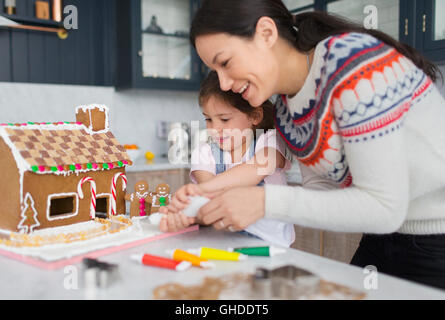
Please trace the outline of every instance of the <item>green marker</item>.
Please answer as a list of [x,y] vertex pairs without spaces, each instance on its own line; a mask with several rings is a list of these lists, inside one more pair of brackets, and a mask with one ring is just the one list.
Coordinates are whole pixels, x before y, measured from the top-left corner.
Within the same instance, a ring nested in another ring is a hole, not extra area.
[[235,248],[229,248],[228,251],[238,252],[239,253],[250,256],[270,256],[270,257],[274,256],[278,254],[286,253],[286,249],[284,248],[270,247],[266,246],[264,247],[255,247]]

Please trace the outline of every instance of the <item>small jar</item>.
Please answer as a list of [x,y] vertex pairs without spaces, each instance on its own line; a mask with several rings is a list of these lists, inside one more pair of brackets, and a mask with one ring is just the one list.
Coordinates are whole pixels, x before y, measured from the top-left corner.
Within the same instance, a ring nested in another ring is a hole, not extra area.
[[5,0],[5,9],[4,9],[6,14],[11,15],[15,15],[17,13],[16,10],[16,0]]

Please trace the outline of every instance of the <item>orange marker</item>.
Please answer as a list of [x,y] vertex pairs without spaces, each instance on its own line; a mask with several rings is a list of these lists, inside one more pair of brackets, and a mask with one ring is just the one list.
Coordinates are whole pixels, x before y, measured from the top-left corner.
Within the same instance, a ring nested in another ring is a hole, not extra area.
[[176,250],[167,251],[172,257],[173,260],[180,261],[186,261],[190,262],[193,266],[196,266],[204,268],[210,268],[215,267],[213,263],[206,260],[195,255],[180,249],[174,249]]
[[164,268],[171,269],[178,271],[183,271],[187,269],[191,266],[191,263],[187,261],[177,261],[170,259],[162,257],[146,254],[136,254],[131,256],[131,259],[148,266],[152,266]]

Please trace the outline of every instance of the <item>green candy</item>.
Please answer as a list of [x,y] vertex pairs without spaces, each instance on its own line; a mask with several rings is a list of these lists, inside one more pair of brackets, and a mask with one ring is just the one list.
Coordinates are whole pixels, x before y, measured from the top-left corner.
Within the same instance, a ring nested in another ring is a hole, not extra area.
[[33,172],[37,172],[38,170],[38,166],[32,166],[31,168]]
[[75,165],[71,165],[69,166],[70,170],[75,171],[76,169]]
[[91,163],[88,163],[87,166],[88,169],[92,169],[93,167]]
[[51,171],[53,172],[57,172],[58,171],[57,167],[51,167]]
[[104,169],[108,169],[109,168],[108,164],[104,163],[103,166]]
[[117,163],[119,167],[122,167],[123,166],[123,162],[119,161]]

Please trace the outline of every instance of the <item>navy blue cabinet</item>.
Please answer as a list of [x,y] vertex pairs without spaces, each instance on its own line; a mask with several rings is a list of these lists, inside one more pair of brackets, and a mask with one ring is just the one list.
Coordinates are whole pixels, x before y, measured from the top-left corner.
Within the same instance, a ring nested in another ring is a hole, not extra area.
[[119,89],[134,88],[167,89],[174,90],[198,90],[202,77],[201,62],[194,49],[190,44],[188,34],[192,18],[199,5],[198,0],[168,0],[164,1],[146,0],[117,1],[117,73],[115,86]]
[[[113,60],[114,48],[114,31],[115,21],[113,1],[109,0],[64,0],[64,5],[74,5],[78,12],[78,30],[68,30],[68,38],[64,40],[60,39],[55,33],[14,29],[0,29],[0,81],[61,84],[98,85],[102,86],[113,85],[115,64]],[[60,24],[53,21],[42,21],[35,19],[34,0],[22,0],[17,2],[17,16],[5,16],[20,23],[47,26],[56,26]]]

